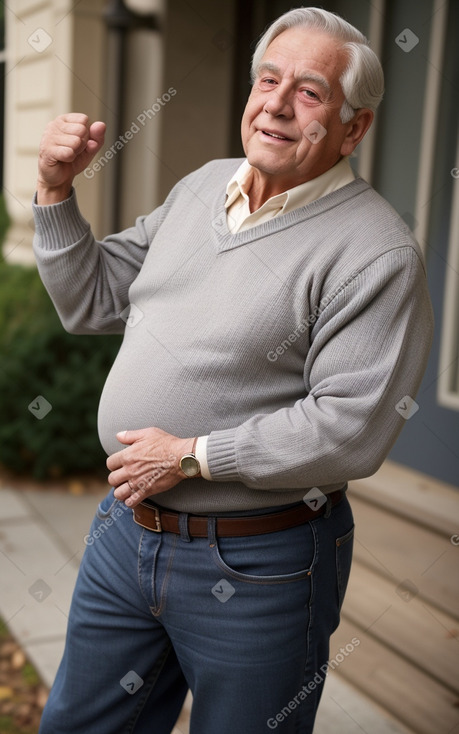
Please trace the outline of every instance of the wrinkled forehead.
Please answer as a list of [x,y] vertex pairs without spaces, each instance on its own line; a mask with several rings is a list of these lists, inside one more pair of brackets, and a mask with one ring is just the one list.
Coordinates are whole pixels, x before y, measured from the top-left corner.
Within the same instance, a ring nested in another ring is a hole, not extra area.
[[257,76],[261,71],[275,71],[292,74],[300,78],[307,76],[326,81],[330,88],[339,83],[339,79],[347,65],[348,55],[342,41],[320,30],[298,26],[284,31],[274,38],[268,46],[255,72]]

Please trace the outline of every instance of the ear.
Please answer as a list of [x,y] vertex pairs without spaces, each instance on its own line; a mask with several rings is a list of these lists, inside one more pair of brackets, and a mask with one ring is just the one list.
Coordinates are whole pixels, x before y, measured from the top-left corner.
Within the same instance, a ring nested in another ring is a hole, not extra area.
[[350,122],[346,124],[348,130],[341,147],[341,156],[349,156],[361,141],[372,124],[374,117],[374,113],[371,109],[364,108],[357,110]]

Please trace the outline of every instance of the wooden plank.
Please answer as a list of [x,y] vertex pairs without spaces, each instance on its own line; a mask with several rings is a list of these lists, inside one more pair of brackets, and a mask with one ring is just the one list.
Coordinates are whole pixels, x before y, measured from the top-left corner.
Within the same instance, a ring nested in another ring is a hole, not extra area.
[[332,638],[330,658],[337,660],[340,647],[345,648],[355,636],[360,642],[336,669],[340,676],[351,683],[390,713],[393,717],[418,734],[452,734],[459,725],[458,698],[425,673],[393,652],[355,624],[344,618]]
[[314,734],[417,734],[396,720],[372,700],[359,691],[335,671],[331,671],[327,676],[326,684],[321,699],[314,730]]
[[350,482],[350,496],[354,495],[378,505],[438,532],[449,538],[459,533],[459,488],[399,464],[386,460],[378,471],[373,476],[360,480]]
[[419,594],[432,605],[454,617],[458,617],[459,603],[459,546],[455,545],[435,532],[408,521],[395,513],[367,503],[354,496],[350,499],[356,523],[356,532],[354,548],[354,558],[381,574],[392,580],[395,586],[401,581],[408,580],[419,590]]
[[343,611],[347,619],[362,629],[367,630],[380,642],[411,662],[417,668],[459,694],[459,623],[452,616],[444,614],[421,599],[419,595],[413,596],[409,589],[397,589],[394,583],[385,578],[376,576],[374,572],[356,562],[352,570]]

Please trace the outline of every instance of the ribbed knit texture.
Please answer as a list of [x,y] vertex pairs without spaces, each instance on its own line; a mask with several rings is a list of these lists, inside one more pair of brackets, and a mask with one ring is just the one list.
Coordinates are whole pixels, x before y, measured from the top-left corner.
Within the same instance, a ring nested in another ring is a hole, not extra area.
[[[208,463],[214,481],[186,480],[168,492],[155,496],[160,505],[187,512],[211,512],[256,509],[300,501],[312,486],[326,493],[343,486],[348,480],[367,476],[379,468],[405,421],[395,408],[406,395],[414,398],[425,368],[432,332],[432,315],[421,254],[405,223],[362,178],[288,214],[234,235],[227,230],[224,207],[226,185],[241,160],[212,161],[177,184],[164,204],[127,231],[96,242],[76,206],[75,197],[51,207],[35,207],[38,228],[34,245],[40,272],[66,329],[78,333],[125,333],[123,344],[105,385],[98,410],[101,443],[109,454],[122,448],[115,438],[116,431],[154,426],[183,437],[208,434]],[[119,315],[131,302],[132,325],[126,327]]]

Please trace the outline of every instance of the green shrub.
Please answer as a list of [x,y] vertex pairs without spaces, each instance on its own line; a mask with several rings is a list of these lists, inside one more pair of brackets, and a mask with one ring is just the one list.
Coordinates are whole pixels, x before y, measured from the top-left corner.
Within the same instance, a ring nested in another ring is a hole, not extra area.
[[7,231],[10,224],[10,219],[7,211],[5,202],[4,198],[2,194],[0,194],[0,249]]
[[[28,268],[3,262],[0,266],[0,463],[16,472],[29,472],[38,478],[104,469],[106,456],[99,443],[96,422],[98,401],[105,379],[120,346],[121,336],[75,336],[65,332],[35,268]],[[42,418],[44,408],[49,403],[52,409]]]

